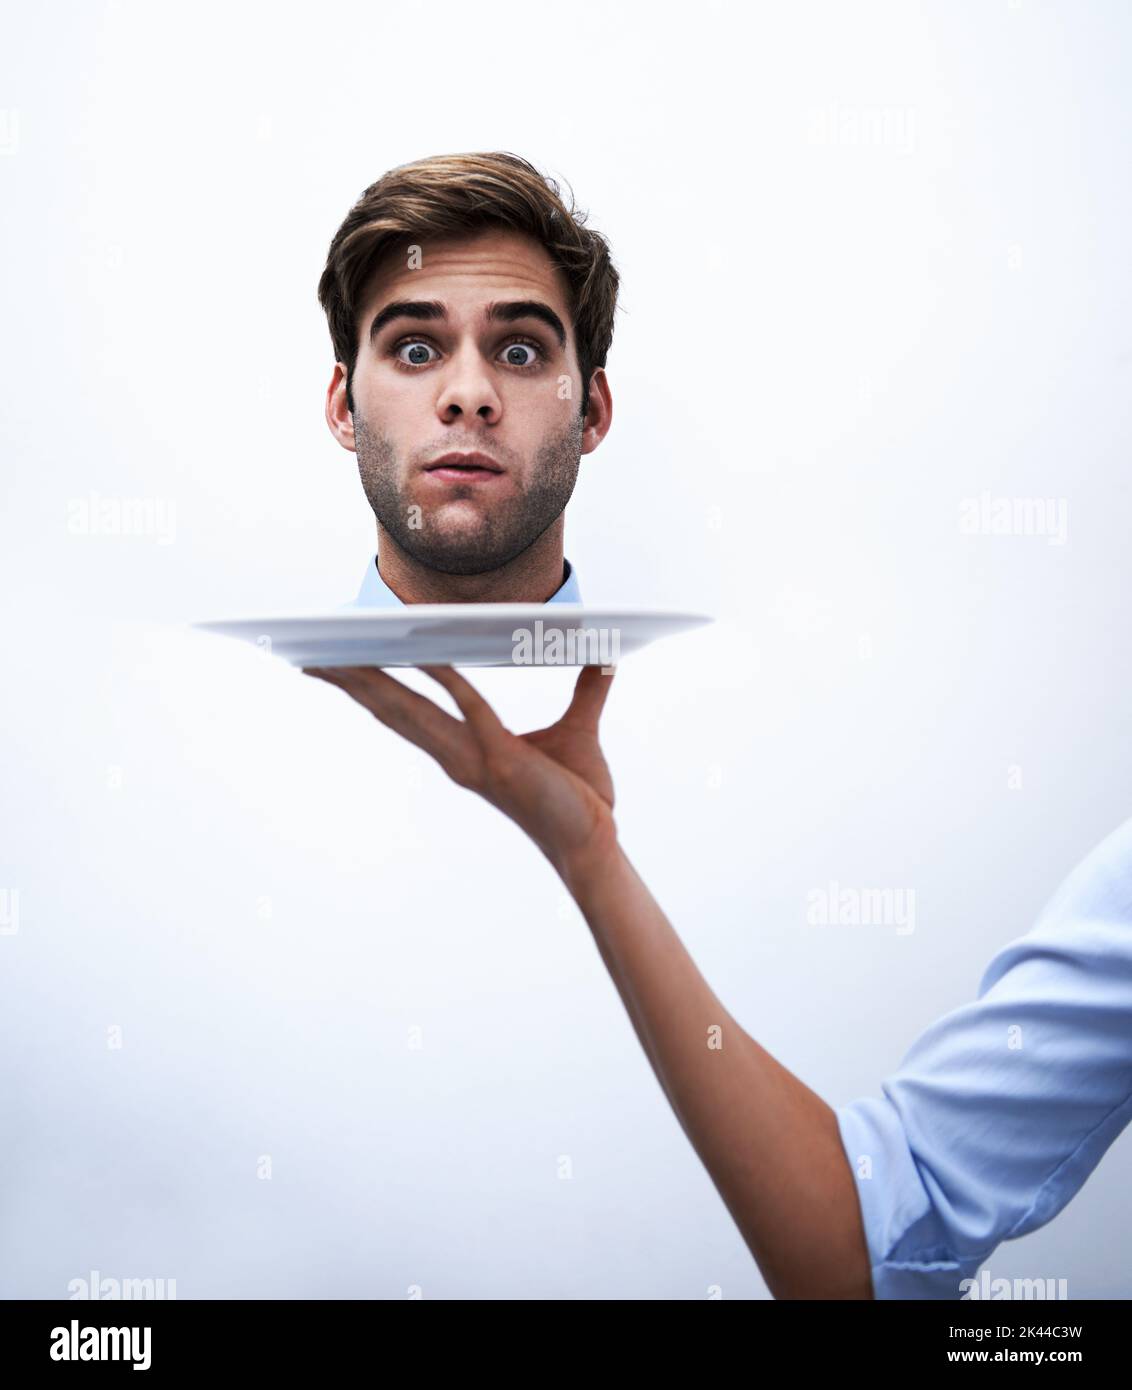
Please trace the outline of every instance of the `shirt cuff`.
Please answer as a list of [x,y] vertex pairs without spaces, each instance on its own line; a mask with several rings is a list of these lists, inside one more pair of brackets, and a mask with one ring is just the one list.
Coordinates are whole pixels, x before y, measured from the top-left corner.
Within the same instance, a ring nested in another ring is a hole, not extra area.
[[[932,1237],[932,1208],[909,1149],[900,1118],[890,1100],[866,1098],[847,1104],[836,1111],[843,1146],[855,1179],[867,1243],[875,1299],[960,1300],[964,1294],[961,1282],[975,1275],[981,1261],[961,1261]],[[922,1247],[911,1252],[899,1248],[915,1227],[927,1237]]]

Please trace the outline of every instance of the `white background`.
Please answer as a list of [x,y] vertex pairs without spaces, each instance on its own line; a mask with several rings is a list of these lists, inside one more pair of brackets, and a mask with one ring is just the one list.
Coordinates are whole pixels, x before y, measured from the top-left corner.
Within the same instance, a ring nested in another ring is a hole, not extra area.
[[[599,1297],[766,1298],[756,1267],[660,1091],[584,924],[547,864],[514,826],[334,690],[238,644],[186,629],[192,619],[326,607],[352,599],[373,548],[373,521],[354,467],[322,419],[333,356],[315,288],[332,234],[361,190],[390,166],[433,153],[510,148],[566,181],[611,243],[624,285],[611,359],[614,428],[582,466],[565,542],[587,601],[707,610],[718,622],[625,660],[602,721],[625,847],[727,1007],[760,1042],[835,1106],[877,1089],[922,1027],[971,997],[995,948],[1025,931],[1070,867],[1132,811],[1128,627],[1132,335],[1129,63],[1132,17],[1123,3],[386,5],[74,4],[9,9],[0,56],[3,434],[0,887],[18,893],[19,931],[0,936],[0,1295],[58,1297],[79,1276],[176,1278],[178,1297]],[[987,1262],[993,1276],[1067,1278],[1070,1297],[1130,1295],[1127,1133],[1060,1218]],[[830,883],[915,889],[915,928],[806,926],[807,893]],[[1065,501],[1067,540],[962,533],[961,503],[983,495]],[[535,728],[564,707],[573,672],[470,672],[513,728]],[[170,537],[74,534],[68,520],[90,495],[172,505]]]

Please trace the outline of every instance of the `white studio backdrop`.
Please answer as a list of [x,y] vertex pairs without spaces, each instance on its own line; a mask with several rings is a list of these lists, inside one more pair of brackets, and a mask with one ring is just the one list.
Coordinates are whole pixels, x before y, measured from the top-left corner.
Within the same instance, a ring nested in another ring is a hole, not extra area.
[[[625,660],[602,719],[624,845],[725,1004],[750,1033],[833,1105],[876,1091],[920,1029],[973,995],[994,949],[1024,931],[1071,866],[1132,811],[1128,626],[1132,368],[1130,12],[1122,3],[463,5],[74,4],[7,8],[0,59],[2,461],[3,779],[0,828],[0,1296],[59,1297],[94,1269],[107,1277],[176,1279],[177,1297],[698,1298],[766,1298],[756,1267],[657,1085],[583,922],[546,862],[516,828],[334,690],[238,644],[187,629],[193,619],[326,607],[354,597],[375,533],[353,460],[330,437],[321,410],[334,359],[315,289],[331,236],[358,193],[390,166],[436,152],[512,149],[567,182],[611,243],[624,288],[611,358],[614,428],[582,468],[565,533],[586,600],[709,611],[717,623]],[[1128,1134],[1058,1220],[987,1261],[994,1276],[1066,1278],[1071,1297],[1129,1297]],[[915,927],[807,925],[807,895],[832,883],[914,890]],[[469,672],[514,729],[535,728],[563,709],[574,672]],[[81,534],[73,519],[103,500],[145,499],[160,520],[146,535]],[[1030,530],[994,528],[1002,504]]]

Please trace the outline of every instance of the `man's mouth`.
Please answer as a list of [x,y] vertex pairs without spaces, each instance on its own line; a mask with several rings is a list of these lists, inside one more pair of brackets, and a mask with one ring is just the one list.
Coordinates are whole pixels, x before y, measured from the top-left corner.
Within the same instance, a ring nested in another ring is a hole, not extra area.
[[476,452],[460,453],[455,452],[447,454],[425,466],[424,471],[430,476],[442,481],[483,482],[502,476],[504,471],[490,456]]

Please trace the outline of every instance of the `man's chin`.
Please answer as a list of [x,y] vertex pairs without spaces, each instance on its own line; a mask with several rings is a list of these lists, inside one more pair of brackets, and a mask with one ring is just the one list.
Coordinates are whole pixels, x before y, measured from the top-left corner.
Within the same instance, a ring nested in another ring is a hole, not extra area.
[[474,535],[464,530],[423,543],[419,533],[395,537],[400,547],[412,561],[426,568],[442,574],[457,576],[474,576],[497,570],[514,557],[514,551],[502,551],[496,546],[484,545],[486,537]]
[[463,577],[469,577],[493,572],[506,563],[506,559],[491,557],[470,557],[466,555],[450,556],[442,554],[423,553],[411,557],[422,566],[439,574]]

